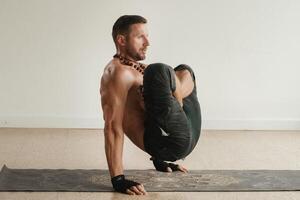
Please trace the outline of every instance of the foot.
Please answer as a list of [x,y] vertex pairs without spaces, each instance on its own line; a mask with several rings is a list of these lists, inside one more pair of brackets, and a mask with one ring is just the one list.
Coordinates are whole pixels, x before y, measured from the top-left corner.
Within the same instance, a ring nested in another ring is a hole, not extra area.
[[195,85],[194,86],[194,81],[192,76],[189,70],[185,69],[183,70],[179,70],[175,72],[176,74],[176,78],[177,76],[180,82],[181,87],[181,91],[182,99],[188,96],[192,93],[193,90]]
[[169,163],[165,161],[159,160],[152,157],[149,159],[152,160],[155,167],[157,171],[167,172],[180,171],[185,172],[183,173],[188,173],[188,171],[184,166],[177,164],[169,162],[171,163]]

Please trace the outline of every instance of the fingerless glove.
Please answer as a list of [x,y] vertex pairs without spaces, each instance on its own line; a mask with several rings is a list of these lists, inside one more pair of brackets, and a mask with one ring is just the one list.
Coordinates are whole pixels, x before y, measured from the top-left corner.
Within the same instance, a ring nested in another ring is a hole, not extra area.
[[114,189],[115,189],[115,191],[123,193],[126,193],[126,190],[133,186],[140,185],[140,183],[134,181],[128,180],[126,180],[124,174],[123,174],[116,176],[112,178],[111,179],[112,184]]

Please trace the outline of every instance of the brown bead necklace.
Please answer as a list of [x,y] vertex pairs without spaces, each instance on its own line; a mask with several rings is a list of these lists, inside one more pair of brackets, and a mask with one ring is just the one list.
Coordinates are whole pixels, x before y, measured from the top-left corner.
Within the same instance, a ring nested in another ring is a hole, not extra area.
[[132,67],[143,75],[144,73],[144,71],[147,66],[148,65],[146,65],[142,63],[137,62],[126,58],[118,54],[116,54],[112,57],[117,58],[118,58],[122,64],[127,65]]

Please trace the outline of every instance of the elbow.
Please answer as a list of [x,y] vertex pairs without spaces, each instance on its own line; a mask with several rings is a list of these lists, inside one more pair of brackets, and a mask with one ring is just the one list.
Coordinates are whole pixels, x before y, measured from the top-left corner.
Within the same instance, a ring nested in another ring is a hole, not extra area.
[[104,131],[105,134],[109,134],[109,135],[113,134],[114,135],[118,135],[123,134],[122,128],[120,127],[115,123],[111,121],[112,122],[105,122]]

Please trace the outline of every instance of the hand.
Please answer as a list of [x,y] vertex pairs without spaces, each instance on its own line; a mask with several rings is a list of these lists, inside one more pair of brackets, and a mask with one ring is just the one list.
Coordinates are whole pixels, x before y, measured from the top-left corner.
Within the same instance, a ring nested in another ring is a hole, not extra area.
[[142,184],[138,184],[140,185],[130,187],[130,189],[127,189],[126,192],[127,194],[132,195],[147,195],[147,193],[143,185]]
[[147,193],[143,185],[137,182],[125,179],[125,177],[122,173],[121,175],[116,176],[112,178],[111,179],[112,184],[114,189],[118,192],[124,193],[132,195],[138,194],[136,195],[146,195]]

